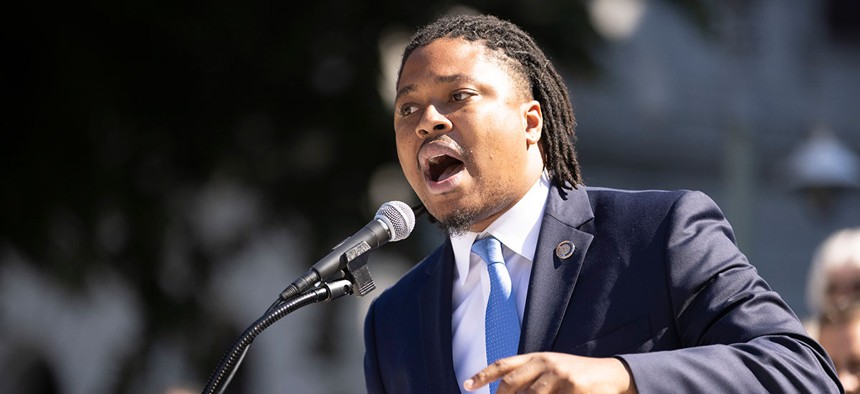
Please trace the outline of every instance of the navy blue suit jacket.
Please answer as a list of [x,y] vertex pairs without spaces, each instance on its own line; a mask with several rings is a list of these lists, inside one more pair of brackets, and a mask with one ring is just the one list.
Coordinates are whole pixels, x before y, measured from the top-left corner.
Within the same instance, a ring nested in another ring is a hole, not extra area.
[[[735,245],[733,233],[716,204],[703,193],[684,191],[629,191],[579,187],[562,198],[554,187],[548,198],[530,280],[519,349],[520,353],[548,351],[595,357],[618,356],[628,364],[640,393],[697,392],[726,393],[733,392],[837,392],[842,391],[829,358],[816,342],[807,337],[799,319],[760,276]],[[365,321],[365,371],[368,393],[456,393],[460,389],[453,370],[451,312],[454,257],[448,240],[373,302]],[[565,240],[575,245],[574,253],[565,259],[555,248]]]

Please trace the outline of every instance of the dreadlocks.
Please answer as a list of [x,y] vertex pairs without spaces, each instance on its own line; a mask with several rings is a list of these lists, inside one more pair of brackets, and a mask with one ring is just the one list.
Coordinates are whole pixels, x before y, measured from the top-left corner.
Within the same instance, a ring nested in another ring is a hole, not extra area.
[[416,49],[424,46],[439,38],[461,38],[471,41],[480,41],[489,49],[502,52],[514,73],[513,77],[517,80],[525,80],[533,98],[540,103],[543,115],[543,135],[540,141],[545,158],[545,165],[549,175],[559,187],[560,194],[565,195],[564,190],[582,183],[579,166],[574,148],[575,138],[575,119],[567,88],[552,64],[530,35],[512,23],[489,15],[456,15],[442,18],[418,30],[413,36],[404,51],[400,68],[401,72],[408,57]]

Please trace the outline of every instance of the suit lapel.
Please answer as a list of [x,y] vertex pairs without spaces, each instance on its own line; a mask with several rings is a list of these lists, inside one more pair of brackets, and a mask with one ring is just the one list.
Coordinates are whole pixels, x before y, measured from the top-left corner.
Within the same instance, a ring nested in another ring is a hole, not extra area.
[[[579,189],[568,191],[567,198],[561,198],[555,187],[551,188],[546,207],[533,265],[524,315],[523,330],[520,346],[520,353],[551,350],[556,337],[593,236],[587,232],[581,230],[581,226],[594,218],[584,187],[579,185]],[[420,344],[426,369],[429,392],[459,392],[459,385],[454,374],[452,348],[451,315],[453,275],[453,253],[450,241],[446,241],[435,264],[430,264],[426,272],[429,278],[419,292]],[[567,240],[574,248],[570,256],[558,245]]]
[[587,251],[594,236],[581,230],[582,225],[592,220],[593,214],[583,185],[568,192],[566,198],[559,197],[557,188],[551,188],[546,207],[532,269],[524,315],[523,328],[520,346],[520,353],[525,353],[551,350],[556,338],[569,303]]
[[459,387],[454,373],[452,349],[452,329],[451,316],[453,269],[453,253],[450,241],[446,241],[439,255],[438,259],[434,264],[430,264],[427,270],[428,278],[420,292],[419,313],[420,321],[419,325],[422,351],[426,368],[428,382],[430,386],[428,392],[459,392]]

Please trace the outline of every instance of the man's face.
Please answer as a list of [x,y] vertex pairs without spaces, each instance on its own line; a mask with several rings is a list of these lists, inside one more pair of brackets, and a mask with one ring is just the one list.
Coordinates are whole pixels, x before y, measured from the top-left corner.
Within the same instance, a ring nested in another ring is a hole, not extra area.
[[480,231],[517,202],[539,178],[544,164],[537,144],[541,135],[542,119],[540,106],[512,76],[512,72],[500,57],[479,43],[457,38],[441,38],[412,52],[403,66],[397,90],[394,119],[398,157],[407,180],[432,215],[444,224],[452,225],[454,229]]
[[860,318],[854,318],[849,321],[822,325],[819,335],[819,342],[829,354],[836,368],[840,380],[844,387],[846,393],[860,393]]

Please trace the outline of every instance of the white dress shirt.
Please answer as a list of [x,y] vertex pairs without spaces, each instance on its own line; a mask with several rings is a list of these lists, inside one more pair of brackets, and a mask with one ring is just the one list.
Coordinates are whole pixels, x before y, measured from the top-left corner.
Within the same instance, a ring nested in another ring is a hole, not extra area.
[[[477,254],[471,253],[471,246],[476,239],[491,235],[501,241],[506,266],[511,276],[513,294],[515,295],[519,319],[522,324],[532,264],[534,257],[544,209],[550,186],[549,178],[545,172],[521,200],[487,227],[483,233],[468,232],[460,236],[451,238],[456,267],[454,278],[452,300],[452,339],[453,363],[457,380],[462,393],[467,393],[463,387],[463,382],[487,366],[485,343],[485,311],[490,291],[489,273],[486,265]],[[488,385],[472,393],[490,393]]]

